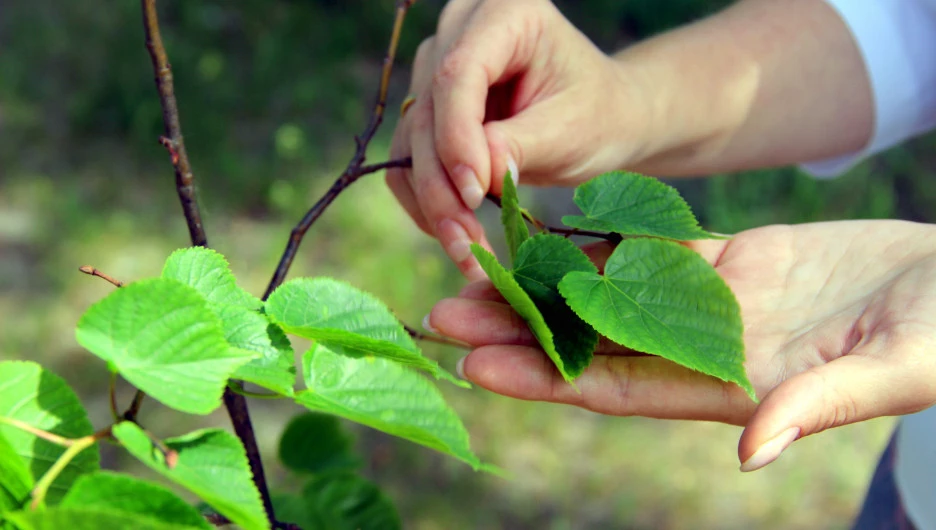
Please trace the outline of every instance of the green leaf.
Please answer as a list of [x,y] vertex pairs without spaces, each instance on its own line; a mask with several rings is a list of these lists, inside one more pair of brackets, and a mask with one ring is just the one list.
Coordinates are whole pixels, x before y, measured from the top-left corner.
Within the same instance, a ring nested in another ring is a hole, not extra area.
[[354,358],[337,354],[317,343],[303,357],[303,375],[308,389],[296,393],[296,402],[312,410],[334,414],[453,456],[477,469],[484,467],[470,449],[468,434],[459,418],[447,404],[438,389],[424,377],[400,364],[376,357]]
[[154,519],[161,522],[208,530],[212,528],[196,509],[162,486],[147,482],[125,475],[108,472],[98,472],[80,477],[65,496],[60,506],[64,508],[85,509],[96,509]]
[[113,434],[130,453],[149,467],[196,494],[216,510],[246,530],[269,530],[269,526],[257,488],[254,484],[244,448],[235,436],[223,430],[201,430],[176,438],[166,440],[165,444],[169,449],[177,452],[177,460],[174,466],[169,466],[164,455],[138,426],[130,422],[121,422],[113,428]]
[[571,378],[578,377],[591,362],[598,339],[598,334],[591,326],[583,321],[571,310],[558,290],[559,281],[568,273],[574,271],[597,273],[597,269],[581,249],[568,239],[557,235],[540,234],[524,242],[517,254],[512,273],[517,282],[526,292],[539,310],[552,333],[556,352],[562,360],[562,369]]
[[205,527],[176,524],[134,514],[113,511],[96,508],[63,507],[37,511],[24,511],[8,514],[10,520],[18,530],[99,530],[103,529],[122,530],[126,529],[141,530],[195,530]]
[[517,252],[522,243],[530,237],[529,230],[523,216],[523,212],[519,205],[518,193],[512,177],[509,171],[503,180],[503,187],[501,201],[501,221],[504,226],[506,239],[512,262],[516,260]]
[[604,277],[594,273],[570,272],[559,284],[560,291],[574,311],[600,333],[615,342],[638,351],[658,355],[686,367],[739,385],[755,400],[755,392],[744,371],[743,327],[738,303],[730,289],[710,264],[695,252],[675,242],[650,239],[634,239],[621,242],[606,263]]
[[29,499],[34,482],[24,461],[16,452],[12,445],[0,434],[0,521],[4,513],[22,508]]
[[471,386],[444,370],[434,361],[425,357],[399,321],[380,300],[343,282],[328,278],[300,278],[285,283],[273,292],[265,306],[266,313],[288,333],[314,340],[334,351],[351,357],[378,356],[427,371],[435,377],[466,388]]
[[322,530],[393,530],[402,528],[402,524],[395,508],[391,502],[376,485],[353,473],[346,472],[325,474],[313,478],[303,490],[302,497],[307,511],[316,512],[318,520],[326,522]]
[[575,376],[565,364],[563,358],[557,350],[554,336],[544,316],[531,297],[523,288],[514,276],[512,272],[506,269],[497,261],[496,257],[479,245],[473,244],[471,248],[474,255],[494,286],[513,308],[525,321],[545,352],[555,365],[565,380],[575,387],[573,380]]
[[301,495],[273,495],[274,510],[279,520],[295,524],[304,530],[392,530],[401,528],[401,522],[394,506],[376,485],[350,472],[337,472],[316,477],[309,482]]
[[614,232],[625,235],[639,235],[681,240],[709,239],[718,237],[702,229],[688,205],[675,189],[653,178],[622,171],[613,171],[599,176],[577,187],[574,194],[574,201],[583,212],[585,216],[563,216],[562,223],[570,227],[587,230]]
[[[83,407],[74,393],[64,380],[33,362],[8,361],[0,363],[0,417],[17,420],[38,429],[71,439],[79,438],[93,434],[93,428]],[[61,456],[65,448],[0,421],[0,434],[27,467],[34,481],[38,481]],[[96,445],[76,455],[60,473],[47,492],[46,503],[56,504],[79,475],[99,470],[99,453]],[[12,462],[7,462],[12,468],[18,465]],[[2,479],[5,484],[7,477],[5,472]]]
[[162,274],[163,278],[173,279],[192,287],[209,301],[215,304],[235,305],[249,309],[258,310],[262,305],[262,301],[236,285],[236,280],[224,256],[210,249],[199,247],[191,247],[176,251],[167,258]]
[[294,471],[304,473],[317,473],[338,470],[353,470],[361,466],[361,459],[352,452],[353,439],[337,417],[320,413],[304,413],[293,418],[287,426],[280,440],[279,449],[280,460],[288,468]]
[[220,406],[222,394],[228,380],[236,370],[258,354],[254,352],[230,347],[225,340],[220,319],[210,310],[204,298],[194,289],[175,280],[158,278],[133,283],[115,291],[90,307],[78,323],[76,338],[81,345],[106,361],[136,387],[170,407],[193,414],[208,414]]
[[270,322],[266,316],[254,311],[239,306],[224,305],[216,307],[216,312],[223,324],[225,338],[231,346],[260,354],[260,356],[239,367],[232,377],[253,383],[288,397],[293,396],[296,377],[294,353],[288,339],[279,326]]

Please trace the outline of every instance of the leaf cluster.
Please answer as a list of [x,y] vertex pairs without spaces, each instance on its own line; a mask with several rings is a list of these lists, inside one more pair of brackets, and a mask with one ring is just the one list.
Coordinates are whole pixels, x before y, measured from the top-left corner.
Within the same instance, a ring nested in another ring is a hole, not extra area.
[[[281,443],[281,458],[295,472],[310,476],[300,496],[279,495],[278,503],[306,529],[399,528],[397,513],[376,486],[354,473],[360,462],[348,452],[350,444],[340,429],[338,418],[348,419],[451,455],[477,469],[494,471],[471,452],[467,430],[428,376],[468,387],[424,354],[389,309],[375,297],[331,278],[300,278],[281,285],[265,303],[238,287],[223,255],[198,247],[175,251],[166,261],[161,276],[127,284],[91,306],[77,324],[76,340],[89,351],[104,360],[111,371],[163,405],[188,414],[209,414],[219,407],[226,388],[245,393],[247,383],[263,389],[262,397],[287,399],[311,411],[290,424]],[[259,492],[252,479],[244,447],[234,435],[219,429],[201,430],[162,440],[132,421],[121,421],[95,434],[84,409],[67,383],[32,362],[0,362],[0,528],[21,530],[62,528],[64,523],[81,528],[101,527],[171,529],[206,528],[206,518],[162,486],[100,470],[96,440],[110,438],[153,471],[201,498],[217,516],[248,530],[270,528]],[[313,340],[312,345],[300,358],[302,385],[297,385],[296,356],[287,335]]]
[[517,192],[509,175],[503,179],[502,218],[512,266],[504,268],[491,253],[476,245],[472,248],[475,255],[497,289],[525,321],[564,379],[572,384],[590,363],[599,334],[622,346],[640,352],[661,356],[681,365],[740,386],[755,400],[755,393],[745,373],[740,308],[732,292],[710,263],[679,241],[722,237],[703,230],[689,207],[675,189],[655,179],[628,172],[614,171],[595,178],[575,189],[574,200],[583,215],[565,216],[561,221],[573,230],[617,234],[623,237],[605,264],[603,274],[569,238],[545,232],[531,237],[525,220],[530,216],[520,207]]

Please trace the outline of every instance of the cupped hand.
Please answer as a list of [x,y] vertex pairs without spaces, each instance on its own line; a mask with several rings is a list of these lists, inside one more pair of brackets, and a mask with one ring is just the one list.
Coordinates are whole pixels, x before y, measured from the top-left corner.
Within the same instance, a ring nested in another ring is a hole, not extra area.
[[[743,471],[751,471],[772,462],[793,440],[830,428],[881,416],[909,414],[936,404],[936,226],[897,221],[844,221],[790,226],[771,226],[745,231],[725,241],[696,241],[685,244],[710,261],[735,293],[742,311],[747,373],[761,401],[755,405],[738,387],[681,367],[661,358],[636,354],[604,340],[600,342],[593,363],[576,382],[581,394],[565,383],[524,324],[487,281],[469,284],[457,298],[440,301],[426,322],[439,332],[477,347],[460,365],[465,378],[494,392],[521,399],[567,403],[605,414],[716,421],[745,426],[738,448]],[[588,246],[587,251],[600,266],[613,250],[607,243]]]
[[416,100],[398,124],[391,149],[391,158],[413,157],[413,170],[388,170],[387,182],[401,204],[423,231],[439,239],[449,256],[471,280],[484,276],[468,249],[471,241],[484,243],[483,230],[473,213],[489,191],[498,194],[510,159],[517,164],[524,183],[542,185],[573,185],[601,172],[621,167],[641,148],[648,105],[637,86],[638,76],[626,75],[618,64],[599,50],[547,0],[451,0],[442,13],[436,35],[421,43],[414,61],[410,93]]

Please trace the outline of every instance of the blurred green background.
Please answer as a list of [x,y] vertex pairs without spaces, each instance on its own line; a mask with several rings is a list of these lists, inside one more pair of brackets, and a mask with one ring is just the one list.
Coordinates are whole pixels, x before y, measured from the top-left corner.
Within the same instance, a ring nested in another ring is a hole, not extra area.
[[[80,314],[111,287],[76,272],[79,265],[92,264],[126,281],[158,274],[166,254],[188,242],[166,154],[155,140],[163,129],[136,2],[2,0],[0,12],[0,358],[38,359],[76,387],[98,426],[108,420],[106,366],[76,346],[72,330]],[[847,528],[893,421],[877,420],[804,439],[768,469],[744,476],[738,472],[735,450],[740,429],[723,425],[604,417],[567,407],[513,401],[486,393],[442,387],[466,422],[479,455],[515,474],[513,481],[477,474],[452,460],[368,430],[356,428],[369,475],[396,501],[408,529],[791,528]],[[340,172],[367,117],[391,23],[391,0],[193,0],[161,3],[163,33],[174,69],[182,119],[211,245],[227,255],[245,288],[261,294],[284,246],[290,228]],[[932,222],[936,215],[935,138],[931,135],[872,159],[836,180],[819,181],[788,167],[677,183],[708,229],[726,233],[766,224],[849,218],[900,218]],[[436,245],[412,226],[376,174],[343,194],[306,238],[292,275],[332,275],[380,295],[406,321],[417,325],[436,300],[456,292],[462,281]],[[726,4],[726,0],[569,0],[558,4],[583,31],[608,50],[701,16]],[[398,104],[407,87],[407,68],[418,41],[431,34],[443,1],[424,0],[413,9],[406,23],[387,124],[371,147],[371,161],[384,159]],[[299,411],[286,403],[251,402],[273,483],[285,478],[272,449],[289,415]],[[147,401],[143,418],[159,435],[171,436],[201,425],[228,425],[223,412],[195,422]],[[551,219],[567,207],[569,194],[526,192],[536,214]],[[427,351],[452,370],[461,351],[429,347]],[[120,452],[105,446],[105,463],[126,466]]]

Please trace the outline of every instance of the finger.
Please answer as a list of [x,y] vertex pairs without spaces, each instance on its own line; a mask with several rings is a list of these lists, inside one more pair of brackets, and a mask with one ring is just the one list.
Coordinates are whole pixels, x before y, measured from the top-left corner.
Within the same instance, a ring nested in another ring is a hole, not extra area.
[[442,299],[432,309],[429,316],[430,325],[441,334],[475,346],[496,344],[533,346],[538,343],[523,319],[507,304],[489,301],[468,300],[461,298]]
[[928,358],[929,351],[910,361],[906,351],[900,352],[900,345],[890,344],[887,361],[882,357],[861,354],[874,346],[864,346],[850,354],[792,377],[774,388],[761,402],[741,436],[738,452],[742,471],[752,471],[763,467],[774,461],[794,440],[831,428],[877,417],[913,413],[936,403],[936,361]]
[[472,300],[487,301],[506,303],[505,299],[489,280],[482,280],[469,283],[459,291],[458,297]]
[[483,346],[473,351],[461,363],[463,373],[467,379],[491,391],[513,398],[569,404],[604,414],[623,416],[641,416],[665,419],[687,419],[719,422],[742,425],[751,413],[755,406],[739,387],[682,367],[658,357],[597,356],[588,368],[575,382],[580,392],[564,381],[547,356],[538,348],[511,345],[507,346]]
[[482,279],[485,275],[471,252],[471,241],[477,241],[489,247],[484,237],[483,229],[471,210],[465,207],[452,186],[436,156],[432,135],[432,101],[418,100],[410,110],[407,118],[412,120],[410,142],[413,152],[413,171],[409,173],[411,187],[421,210],[429,225],[451,259],[459,268],[464,275],[471,280]]
[[[412,169],[396,168],[386,170],[385,182],[400,204],[421,230],[429,235],[434,235],[434,232],[426,220],[421,210],[410,186],[407,174]],[[411,150],[408,145],[403,144],[409,140],[408,122],[404,117],[398,124],[391,143],[390,154],[390,159],[399,159],[411,156]]]
[[431,84],[432,74],[435,64],[435,58],[437,42],[436,37],[432,36],[422,41],[418,47],[413,62],[409,94],[414,96],[418,96],[424,93],[428,93]]
[[399,169],[388,170],[385,181],[397,200],[421,230],[430,236],[434,235],[427,221],[419,208],[418,203],[409,185],[409,181],[405,174],[407,170]]
[[[432,96],[435,102],[435,140],[440,160],[466,205],[473,209],[479,207],[491,186],[491,162],[492,158],[483,126],[488,95],[490,87],[509,78],[519,72],[522,66],[531,62],[534,46],[524,40],[535,40],[537,18],[509,16],[510,4],[494,3],[483,6],[472,13],[461,35],[441,58],[432,80]],[[506,168],[506,160],[502,160],[502,167]]]

